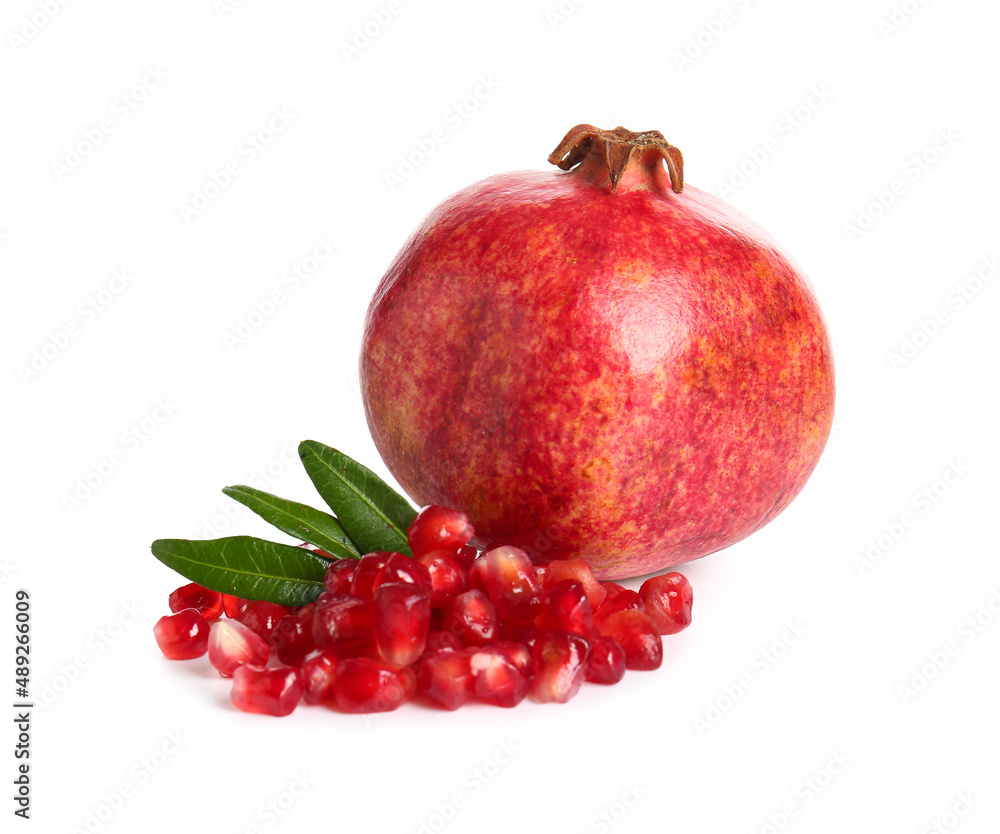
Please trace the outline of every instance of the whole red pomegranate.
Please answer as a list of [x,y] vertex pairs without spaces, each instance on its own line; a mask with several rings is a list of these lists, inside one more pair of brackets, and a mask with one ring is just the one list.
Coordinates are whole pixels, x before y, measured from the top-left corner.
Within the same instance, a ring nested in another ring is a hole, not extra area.
[[399,484],[420,504],[439,504],[468,512],[480,538],[518,546],[544,558],[585,558],[601,579],[636,576],[709,554],[743,539],[780,513],[802,488],[821,454],[831,427],[835,388],[831,352],[820,311],[805,278],[760,227],[719,199],[683,184],[682,155],[656,131],[638,133],[579,125],[569,132],[548,160],[567,172],[512,172],[469,186],[440,205],[415,232],[386,272],[367,313],[360,372],[367,418],[376,446]]

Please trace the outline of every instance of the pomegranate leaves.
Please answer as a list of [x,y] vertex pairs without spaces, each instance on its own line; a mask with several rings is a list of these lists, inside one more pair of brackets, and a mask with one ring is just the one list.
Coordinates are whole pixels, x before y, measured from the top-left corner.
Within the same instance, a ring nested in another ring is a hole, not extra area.
[[393,551],[412,556],[407,537],[407,530],[417,514],[407,501],[371,471],[337,450],[314,441],[303,441],[299,447],[299,454],[309,476],[320,495],[335,513],[346,532],[362,553],[381,551]]
[[283,605],[300,606],[316,599],[324,589],[324,577],[329,561],[304,548],[271,542],[248,536],[234,536],[215,540],[197,541],[178,539],[163,539],[153,542],[151,547],[154,556],[169,567],[198,584],[210,589],[251,600],[266,600]]
[[316,489],[336,515],[244,485],[226,487],[222,491],[282,531],[305,543],[299,547],[242,535],[212,540],[161,539],[154,542],[151,550],[157,559],[204,588],[244,600],[264,600],[286,606],[299,606],[315,601],[324,590],[324,576],[331,560],[360,559],[363,553],[396,552],[403,558],[412,555],[406,532],[418,515],[409,502],[370,470],[335,449],[307,439],[298,446],[303,464]]
[[335,558],[347,558],[360,559],[362,554],[347,535],[339,521],[332,515],[300,503],[291,501],[248,486],[228,486],[222,490],[225,494],[244,505],[282,531],[305,542],[316,546]]

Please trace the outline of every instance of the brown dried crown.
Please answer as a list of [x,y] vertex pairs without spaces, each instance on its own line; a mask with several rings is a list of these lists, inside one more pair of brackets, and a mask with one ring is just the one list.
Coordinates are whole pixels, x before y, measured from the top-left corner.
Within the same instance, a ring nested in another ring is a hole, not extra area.
[[672,190],[676,193],[683,192],[683,157],[679,149],[667,142],[662,134],[656,130],[637,132],[630,131],[620,126],[612,130],[602,130],[590,124],[580,124],[571,129],[548,158],[549,162],[566,171],[582,161],[595,147],[602,151],[613,191],[632,158],[653,149],[660,153],[666,162],[670,177]]

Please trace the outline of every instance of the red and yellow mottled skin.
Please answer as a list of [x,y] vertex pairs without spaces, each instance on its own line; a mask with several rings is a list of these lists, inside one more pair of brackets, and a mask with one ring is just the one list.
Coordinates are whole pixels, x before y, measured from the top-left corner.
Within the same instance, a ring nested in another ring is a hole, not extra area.
[[822,452],[833,420],[834,380],[830,346],[817,304],[803,277],[762,229],[719,199],[691,187],[674,194],[660,154],[638,151],[613,189],[605,160],[596,143],[579,167],[567,173],[513,172],[483,180],[448,199],[415,232],[384,276],[368,312],[361,356],[361,381],[368,423],[380,454],[399,483],[418,504],[440,504],[468,512],[480,538],[518,545],[544,558],[586,558],[601,579],[637,576],[708,554],[741,540],[781,512],[802,488]]

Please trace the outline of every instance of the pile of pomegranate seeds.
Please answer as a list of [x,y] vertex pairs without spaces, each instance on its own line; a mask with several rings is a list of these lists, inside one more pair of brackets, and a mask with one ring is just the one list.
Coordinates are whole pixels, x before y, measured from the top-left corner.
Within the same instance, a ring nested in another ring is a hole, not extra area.
[[171,615],[161,618],[153,629],[157,642],[167,659],[189,659],[205,655],[222,676],[233,678],[232,703],[242,711],[280,716],[290,714],[301,700],[351,713],[389,712],[414,697],[451,711],[472,700],[511,708],[530,695],[538,703],[564,703],[575,695],[584,681],[609,685],[620,681],[627,669],[652,670],[662,665],[662,635],[677,633],[691,622],[692,589],[681,573],[669,573],[647,580],[636,593],[615,583],[597,581],[584,560],[554,561],[537,566],[517,547],[497,544],[480,553],[468,544],[474,531],[466,514],[431,505],[420,512],[407,532],[413,558],[394,552],[369,553],[358,560],[334,560],[325,575],[325,591],[315,602],[294,609],[264,601],[247,601],[189,584],[170,594]]

